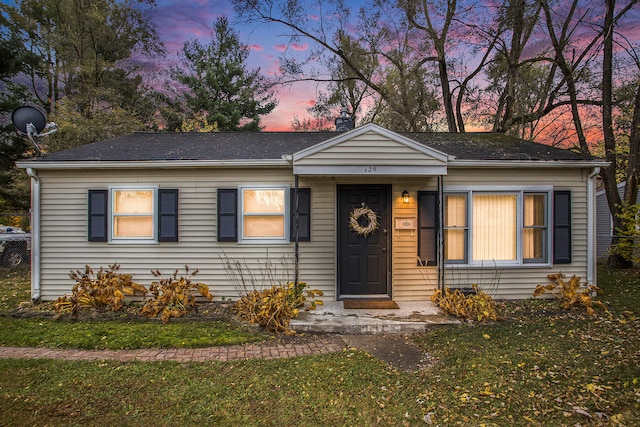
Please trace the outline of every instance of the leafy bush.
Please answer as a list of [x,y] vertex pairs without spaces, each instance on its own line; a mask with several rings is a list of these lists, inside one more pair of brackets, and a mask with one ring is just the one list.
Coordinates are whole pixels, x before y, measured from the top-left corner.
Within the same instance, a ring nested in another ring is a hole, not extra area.
[[588,285],[587,283],[581,284],[581,278],[575,275],[567,281],[563,273],[549,274],[548,278],[552,283],[537,286],[533,294],[534,298],[540,296],[546,293],[549,293],[560,300],[562,307],[567,310],[575,306],[581,305],[585,307],[589,315],[594,315],[595,313],[593,306],[601,307],[604,311],[608,311],[606,307],[601,301],[593,300],[591,295],[603,292],[600,288],[594,285]]
[[640,211],[640,204],[636,204],[628,207],[623,207],[620,216],[622,223],[622,227],[616,228],[616,232],[621,238],[617,240],[615,244],[611,245],[608,252],[612,255],[618,256],[627,261],[633,263],[640,263],[640,229],[639,225]]
[[289,327],[290,320],[297,317],[300,308],[304,306],[308,297],[310,305],[304,310],[313,310],[318,305],[323,305],[322,301],[314,298],[323,295],[322,291],[305,289],[308,286],[304,283],[300,283],[296,286],[292,281],[283,286],[275,286],[262,290],[253,290],[241,296],[234,306],[233,310],[240,318],[254,324],[258,324],[269,332],[291,334]]
[[476,285],[472,285],[476,293],[465,295],[458,289],[452,290],[446,287],[444,291],[438,290],[431,296],[431,300],[447,314],[458,318],[482,321],[489,319],[494,320],[500,320],[497,313],[495,300],[491,296],[484,292],[478,290]]
[[119,264],[112,264],[107,271],[101,267],[96,274],[89,265],[85,266],[84,272],[80,270],[70,271],[69,276],[77,282],[73,287],[71,296],[63,295],[54,304],[54,308],[60,315],[69,311],[72,319],[77,318],[79,309],[83,307],[101,309],[109,308],[113,311],[121,310],[125,295],[134,295],[137,291],[146,294],[146,287],[132,281],[132,275],[119,273]]
[[171,317],[180,317],[191,311],[197,311],[196,302],[196,298],[192,291],[198,291],[202,296],[212,300],[213,296],[209,291],[208,285],[201,283],[192,283],[191,278],[197,274],[198,269],[189,274],[189,267],[185,265],[185,270],[186,276],[182,276],[178,277],[178,269],[170,278],[164,278],[158,269],[152,270],[151,274],[160,279],[150,284],[149,291],[153,296],[142,308],[140,314],[150,317],[156,317],[160,314],[163,324],[168,323]]

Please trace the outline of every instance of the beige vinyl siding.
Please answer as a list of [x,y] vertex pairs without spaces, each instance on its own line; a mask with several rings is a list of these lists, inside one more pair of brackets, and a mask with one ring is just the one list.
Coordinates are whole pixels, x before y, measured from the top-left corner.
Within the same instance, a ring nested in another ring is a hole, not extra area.
[[506,299],[515,299],[530,298],[537,284],[547,283],[547,274],[561,272],[570,277],[574,274],[586,280],[587,270],[587,179],[590,170],[567,169],[465,169],[450,168],[449,173],[444,179],[445,192],[452,187],[474,186],[475,188],[491,186],[494,190],[503,187],[511,188],[533,186],[552,186],[554,191],[571,190],[572,263],[549,267],[505,266],[496,267],[488,262],[483,268],[475,267],[459,267],[447,265],[445,271],[445,286],[454,287],[466,287],[476,283],[497,298]]
[[[68,277],[69,270],[82,269],[88,264],[95,269],[117,263],[121,266],[120,272],[133,274],[136,281],[148,286],[154,278],[149,271],[156,268],[168,277],[177,269],[184,273],[184,265],[200,271],[193,279],[209,285],[216,299],[237,296],[237,290],[227,279],[220,256],[225,255],[253,267],[256,274],[267,256],[283,271],[280,260],[285,257],[289,268],[284,277],[293,281],[294,243],[278,244],[242,244],[231,242],[219,243],[216,238],[217,215],[216,200],[218,188],[236,188],[240,185],[283,184],[293,186],[293,178],[289,169],[217,169],[117,170],[38,171],[42,181],[41,202],[41,285],[43,299],[51,300],[71,291],[74,282]],[[148,244],[136,244],[93,242],[87,241],[87,190],[92,189],[105,189],[117,185],[136,186],[158,186],[162,188],[177,188],[179,192],[179,241]],[[331,238],[325,236],[326,230],[333,227],[333,202],[326,202],[327,198],[333,197],[333,191],[319,186],[312,190],[314,213],[312,217],[312,242],[301,242],[301,280],[316,288],[324,291],[328,298],[335,299],[335,249]],[[319,218],[314,217],[317,205]],[[328,222],[320,217],[331,218]]]
[[[437,267],[418,267],[418,230],[395,230],[395,222],[396,218],[418,218],[417,206],[417,191],[437,191],[437,177],[427,177],[419,179],[396,181],[393,186],[391,227],[392,245],[392,298],[399,301],[406,300],[411,301],[428,299],[437,287]],[[410,197],[409,204],[404,204],[401,197],[403,191],[409,191]]]
[[374,132],[369,132],[342,142],[296,161],[296,166],[346,165],[350,166],[357,165],[366,166],[374,164],[378,166],[435,166],[444,165],[444,162],[420,152],[404,144],[389,139]]
[[[119,262],[122,272],[134,274],[134,280],[148,286],[154,278],[149,271],[157,268],[168,277],[177,269],[182,273],[185,264],[200,271],[194,279],[208,284],[216,298],[237,297],[237,291],[227,278],[220,257],[224,255],[247,263],[257,272],[267,256],[277,264],[283,256],[288,261],[288,280],[293,280],[294,244],[241,244],[233,242],[217,242],[217,189],[260,184],[295,185],[290,168],[194,168],[190,169],[106,169],[66,171],[40,170],[41,184],[41,259],[41,287],[43,300],[51,300],[71,291],[74,282],[67,276],[71,269],[83,269],[87,264],[94,268]],[[392,186],[392,209],[390,218],[392,295],[397,300],[427,300],[437,287],[437,267],[417,267],[418,230],[395,230],[395,218],[417,218],[417,192],[437,190],[437,177],[396,178],[381,176],[349,177],[300,177],[299,187],[311,187],[311,242],[299,242],[300,279],[311,287],[323,291],[327,301],[336,299],[336,199],[336,184],[383,184]],[[537,284],[545,282],[547,274],[560,271],[568,275],[575,274],[585,279],[587,272],[587,170],[562,168],[544,169],[450,168],[444,179],[445,190],[449,187],[476,186],[511,187],[536,185],[551,186],[556,190],[570,190],[572,197],[572,264],[547,267],[452,268],[447,265],[445,284],[449,286],[468,286],[475,282],[491,291],[496,298],[528,298]],[[179,189],[179,241],[154,244],[114,244],[87,241],[87,190],[104,189],[117,185],[175,188]],[[405,190],[409,191],[411,198],[409,205],[401,202],[401,194]]]
[[[494,189],[539,186],[552,186],[554,190],[571,190],[572,232],[572,263],[550,267],[504,266],[496,266],[488,262],[483,268],[445,265],[445,287],[468,287],[475,283],[496,298],[507,299],[530,298],[537,284],[546,283],[548,273],[562,272],[568,276],[575,274],[586,280],[587,272],[587,182],[588,170],[570,169],[519,169],[449,168],[448,175],[443,177],[445,189],[453,187],[490,187]],[[397,300],[426,300],[431,296],[438,284],[438,272],[436,267],[418,267],[417,262],[418,231],[393,229],[392,270],[392,288],[393,298]],[[416,180],[393,180],[393,198],[392,229],[396,218],[417,218],[417,191],[436,191],[437,185],[435,176]],[[409,191],[411,198],[410,204],[406,205],[401,202],[401,193],[405,190]]]

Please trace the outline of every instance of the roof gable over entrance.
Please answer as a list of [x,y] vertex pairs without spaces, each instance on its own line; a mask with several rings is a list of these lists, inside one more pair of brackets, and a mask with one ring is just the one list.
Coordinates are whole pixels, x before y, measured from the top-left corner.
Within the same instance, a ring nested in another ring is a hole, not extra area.
[[438,151],[374,124],[368,124],[360,127],[298,152],[293,155],[293,162],[294,174],[304,175],[446,175],[449,156],[442,152]]

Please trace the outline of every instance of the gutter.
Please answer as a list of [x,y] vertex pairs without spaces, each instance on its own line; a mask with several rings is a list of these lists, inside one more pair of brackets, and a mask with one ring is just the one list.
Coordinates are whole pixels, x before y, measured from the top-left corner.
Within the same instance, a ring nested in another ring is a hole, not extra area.
[[115,169],[135,169],[160,167],[165,168],[187,168],[210,167],[226,167],[230,168],[253,167],[290,167],[291,165],[287,159],[240,159],[236,160],[161,160],[139,161],[101,161],[97,160],[77,161],[29,161],[15,162],[19,168],[46,169]]
[[40,283],[41,275],[40,232],[40,198],[41,186],[40,179],[32,168],[26,168],[26,172],[31,179],[31,263],[31,299],[35,301],[41,298],[41,288]]
[[600,167],[594,167],[592,172],[588,176],[587,185],[588,199],[587,204],[588,214],[587,216],[588,220],[587,229],[588,233],[587,240],[587,283],[596,285],[597,275],[595,259],[596,251],[596,241],[595,237],[596,231],[596,219],[595,196],[596,183],[595,180],[600,172]]
[[471,168],[538,168],[542,167],[547,168],[562,168],[573,167],[577,168],[608,167],[611,162],[601,161],[580,161],[558,160],[545,161],[537,160],[449,160],[447,167],[452,168],[460,167]]

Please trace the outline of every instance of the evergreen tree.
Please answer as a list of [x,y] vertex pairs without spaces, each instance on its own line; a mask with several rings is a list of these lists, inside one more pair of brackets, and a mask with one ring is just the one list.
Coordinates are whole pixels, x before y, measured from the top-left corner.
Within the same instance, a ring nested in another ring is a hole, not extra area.
[[248,46],[240,42],[238,34],[231,30],[227,17],[222,17],[215,21],[210,43],[204,46],[196,40],[185,43],[181,53],[185,68],[175,68],[173,72],[174,78],[187,87],[188,91],[184,96],[189,112],[186,121],[192,121],[204,112],[208,123],[217,125],[217,130],[244,130],[251,131],[260,130],[260,116],[270,113],[277,104],[267,82],[259,73],[259,69],[247,71],[246,62],[249,52]]

